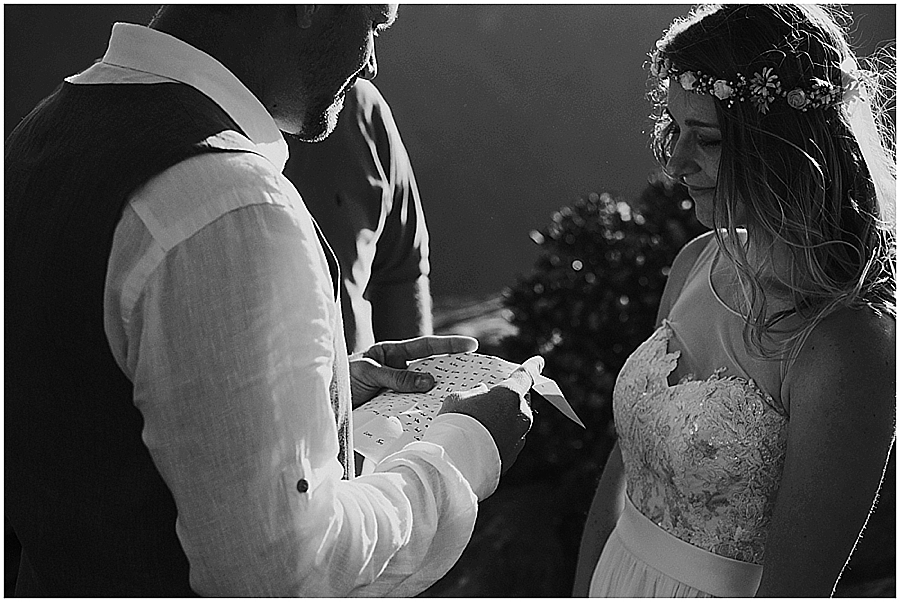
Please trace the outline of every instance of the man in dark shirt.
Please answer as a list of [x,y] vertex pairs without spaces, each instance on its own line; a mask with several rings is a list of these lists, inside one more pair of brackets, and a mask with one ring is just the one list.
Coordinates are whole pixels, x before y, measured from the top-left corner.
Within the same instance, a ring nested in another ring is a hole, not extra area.
[[341,295],[346,340],[350,351],[364,351],[377,341],[403,339],[432,333],[431,299],[429,289],[429,241],[420,196],[410,160],[389,106],[377,88],[367,80],[360,79],[348,92],[335,131],[322,142],[310,144],[294,137],[287,137],[291,154],[283,172],[295,185],[338,258],[342,272]]

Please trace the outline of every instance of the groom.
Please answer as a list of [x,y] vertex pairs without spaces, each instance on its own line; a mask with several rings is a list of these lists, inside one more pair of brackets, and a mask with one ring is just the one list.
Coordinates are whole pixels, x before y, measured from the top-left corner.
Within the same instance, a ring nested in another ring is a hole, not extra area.
[[116,24],[104,59],[66,81],[19,125],[6,142],[6,512],[24,548],[16,594],[27,596],[284,596],[415,595],[442,576],[455,562],[471,535],[478,501],[493,493],[500,474],[513,463],[532,421],[525,396],[533,381],[523,370],[487,393],[448,401],[423,439],[386,457],[371,475],[353,479],[350,411],[387,386],[399,391],[427,391],[434,380],[403,369],[410,358],[474,349],[475,341],[462,337],[432,337],[374,345],[360,360],[348,361],[341,325],[337,263],[294,188],[280,173],[288,154],[280,129],[314,142],[333,130],[343,96],[357,78],[375,75],[374,35],[397,17],[395,5],[165,6],[149,27]]

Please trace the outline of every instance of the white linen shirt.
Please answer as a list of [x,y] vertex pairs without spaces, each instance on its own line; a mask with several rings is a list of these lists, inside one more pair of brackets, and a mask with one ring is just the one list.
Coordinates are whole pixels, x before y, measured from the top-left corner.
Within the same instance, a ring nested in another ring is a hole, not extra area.
[[335,362],[347,362],[346,355],[335,353],[339,313],[326,260],[312,221],[297,191],[282,174],[288,147],[265,107],[218,61],[174,37],[138,25],[116,24],[103,60],[67,81],[75,85],[178,82],[193,86],[217,102],[247,134],[246,144],[258,153],[210,153],[185,160],[150,180],[133,194],[116,229],[107,275],[104,305],[106,333],[116,361],[134,385],[134,403],[144,417],[143,439],[174,497],[178,512],[176,531],[190,564],[190,584],[198,594],[214,596],[413,596],[444,575],[461,554],[473,530],[478,501],[494,492],[499,478],[500,458],[490,435],[478,421],[458,413],[436,417],[423,440],[387,456],[370,475],[342,481],[336,426],[329,393]]

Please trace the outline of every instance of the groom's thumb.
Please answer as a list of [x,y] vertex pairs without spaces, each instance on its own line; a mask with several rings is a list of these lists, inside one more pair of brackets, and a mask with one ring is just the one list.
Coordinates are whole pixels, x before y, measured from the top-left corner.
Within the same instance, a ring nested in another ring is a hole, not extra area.
[[401,369],[397,369],[378,365],[373,362],[364,368],[359,377],[368,384],[402,393],[421,392],[429,391],[435,384],[434,379],[430,374]]

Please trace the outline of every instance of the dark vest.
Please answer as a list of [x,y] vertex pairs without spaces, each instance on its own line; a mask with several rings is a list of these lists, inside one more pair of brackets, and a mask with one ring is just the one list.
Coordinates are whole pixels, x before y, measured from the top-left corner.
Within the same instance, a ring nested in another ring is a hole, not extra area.
[[[243,132],[215,102],[189,86],[179,84],[81,85],[63,84],[24,119],[5,142],[5,510],[24,548],[16,594],[38,596],[190,596],[188,563],[175,532],[176,506],[141,439],[143,419],[133,404],[132,385],[114,361],[104,332],[103,300],[106,272],[114,231],[128,198],[141,185],[174,164],[201,153],[247,151],[203,142],[222,131]],[[335,284],[337,266],[326,246]]]

